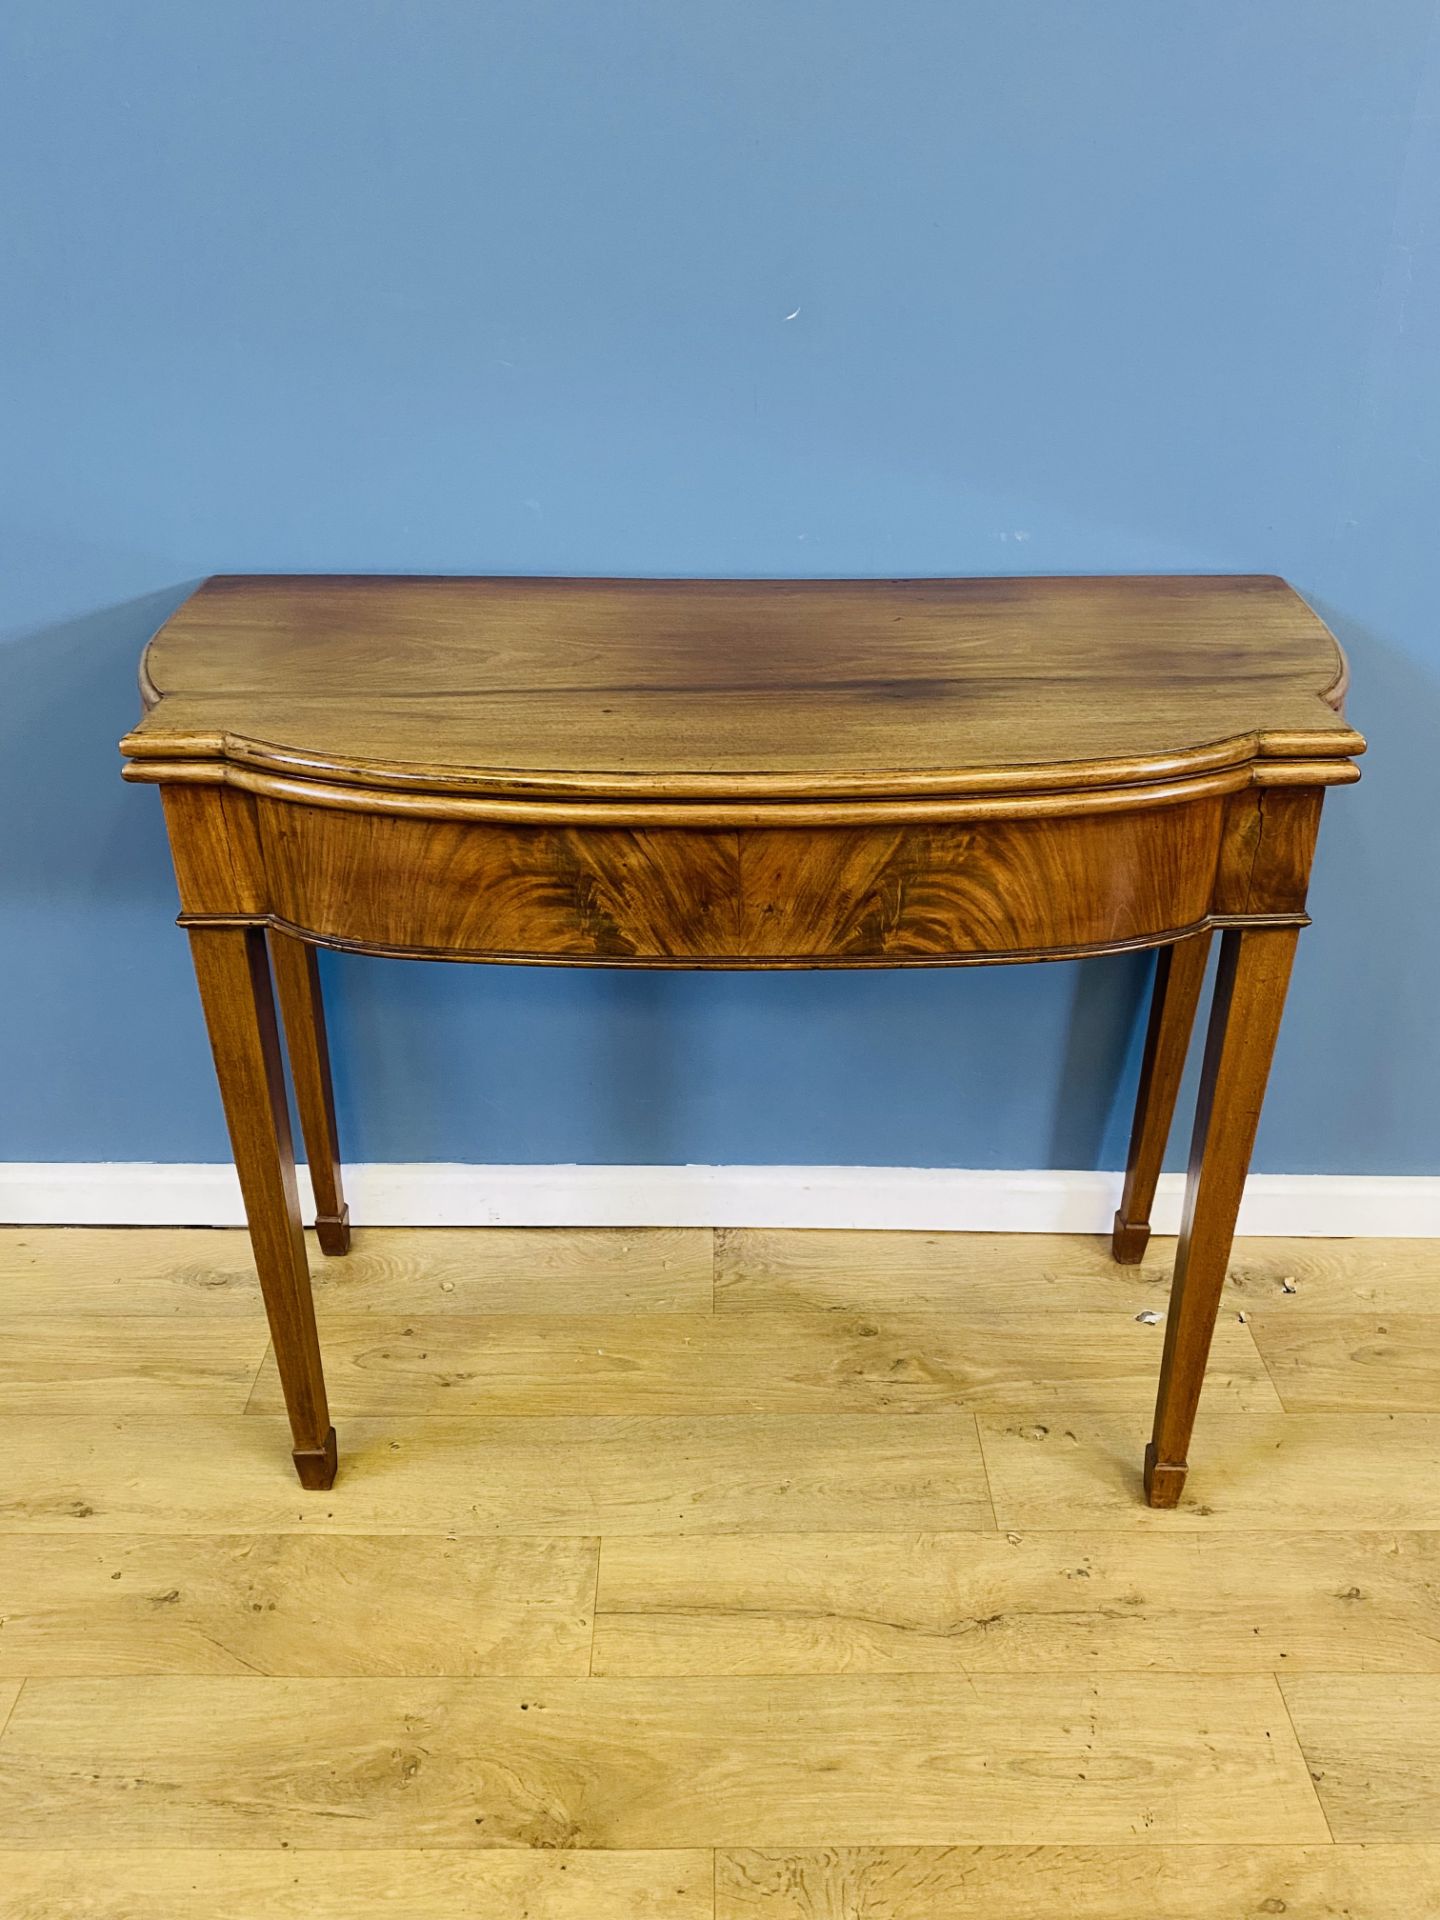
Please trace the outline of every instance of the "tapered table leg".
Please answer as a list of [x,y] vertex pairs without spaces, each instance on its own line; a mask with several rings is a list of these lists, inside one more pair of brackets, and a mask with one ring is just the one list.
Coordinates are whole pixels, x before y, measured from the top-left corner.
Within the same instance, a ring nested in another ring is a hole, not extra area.
[[264,933],[255,927],[190,927],[193,957],[294,1443],[294,1461],[302,1485],[315,1490],[330,1487],[336,1474],[336,1438],[329,1419],[299,1208],[281,1052]]
[[1285,927],[1227,930],[1223,937],[1187,1183],[1186,1200],[1170,1301],[1152,1439],[1145,1456],[1145,1489],[1150,1506],[1171,1508],[1178,1502],[1188,1467],[1188,1449],[1299,930]]
[[1201,992],[1210,943],[1209,931],[1159,949],[1122,1201],[1113,1221],[1112,1254],[1120,1264],[1139,1264],[1150,1238],[1150,1217]]
[[268,938],[298,1109],[316,1203],[316,1229],[320,1246],[327,1255],[340,1255],[350,1250],[349,1211],[344,1200],[332,1080],[317,955],[314,946],[273,929]]

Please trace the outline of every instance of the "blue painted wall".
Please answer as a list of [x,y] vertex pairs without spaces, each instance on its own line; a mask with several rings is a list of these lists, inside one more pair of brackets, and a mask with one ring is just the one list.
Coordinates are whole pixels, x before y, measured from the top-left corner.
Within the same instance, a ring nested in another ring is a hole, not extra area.
[[[8,0],[0,27],[4,344],[0,356],[0,820],[0,1159],[227,1157],[153,792],[122,788],[113,743],[134,716],[133,662],[148,631],[213,569],[819,574],[1279,570],[1315,600],[1354,656],[1353,716],[1373,740],[1365,783],[1333,800],[1258,1163],[1269,1170],[1427,1172],[1440,1167],[1440,857],[1435,846],[1440,750],[1440,54],[1433,0],[1229,0],[1167,8],[1148,0],[732,0],[706,7],[659,0]],[[1146,962],[898,976],[613,976],[327,960],[348,1152],[356,1158],[1113,1165],[1120,1156]]]

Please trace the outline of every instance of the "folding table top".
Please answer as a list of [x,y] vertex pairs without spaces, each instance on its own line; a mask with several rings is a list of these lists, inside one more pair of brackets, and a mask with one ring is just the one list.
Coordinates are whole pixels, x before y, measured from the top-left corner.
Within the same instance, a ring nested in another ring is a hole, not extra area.
[[[1309,763],[1318,782],[1354,777],[1353,770],[1313,766],[1363,752],[1364,741],[1343,720],[1344,656],[1323,622],[1285,582],[1269,576],[1219,576],[778,581],[322,576],[216,576],[189,598],[150,643],[141,675],[147,715],[121,746],[132,762],[220,761],[318,780],[446,793],[545,797],[770,800],[986,794],[1125,786],[1278,759]],[[135,764],[133,777],[157,778],[160,769]]]

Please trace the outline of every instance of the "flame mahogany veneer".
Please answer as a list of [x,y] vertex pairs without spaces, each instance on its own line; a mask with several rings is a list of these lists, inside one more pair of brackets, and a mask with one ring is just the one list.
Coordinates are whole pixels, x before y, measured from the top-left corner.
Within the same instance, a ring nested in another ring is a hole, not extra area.
[[1354,781],[1364,742],[1343,720],[1344,661],[1329,631],[1284,581],[1263,577],[751,582],[309,577],[216,577],[194,594],[152,640],[141,668],[146,715],[122,744],[127,778],[161,785],[175,864],[304,1485],[328,1487],[337,1470],[298,1211],[275,1003],[278,994],[326,1251],[344,1251],[348,1237],[315,946],[437,959],[647,967],[782,967],[988,964],[1157,947],[1157,973],[1123,1201],[1114,1228],[1116,1258],[1139,1260],[1213,931],[1223,937],[1145,1488],[1152,1505],[1176,1502],[1306,890],[1324,787]]

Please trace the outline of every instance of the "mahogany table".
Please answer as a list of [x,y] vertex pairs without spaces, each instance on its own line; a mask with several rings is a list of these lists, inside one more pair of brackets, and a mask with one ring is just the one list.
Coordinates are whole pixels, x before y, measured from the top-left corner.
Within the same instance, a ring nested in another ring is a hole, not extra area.
[[990,964],[1158,948],[1155,986],[1114,1257],[1139,1261],[1213,929],[1223,934],[1144,1489],[1156,1507],[1177,1499],[1305,897],[1324,788],[1354,780],[1364,742],[1341,718],[1345,662],[1327,628],[1282,580],[1266,577],[753,582],[339,577],[216,577],[194,594],[152,640],[141,668],[145,718],[122,743],[127,779],[160,784],[183,907],[303,1484],[328,1488],[337,1470],[301,1226],[274,1000],[277,991],[326,1252],[349,1244],[315,948],[448,960],[697,968]]

